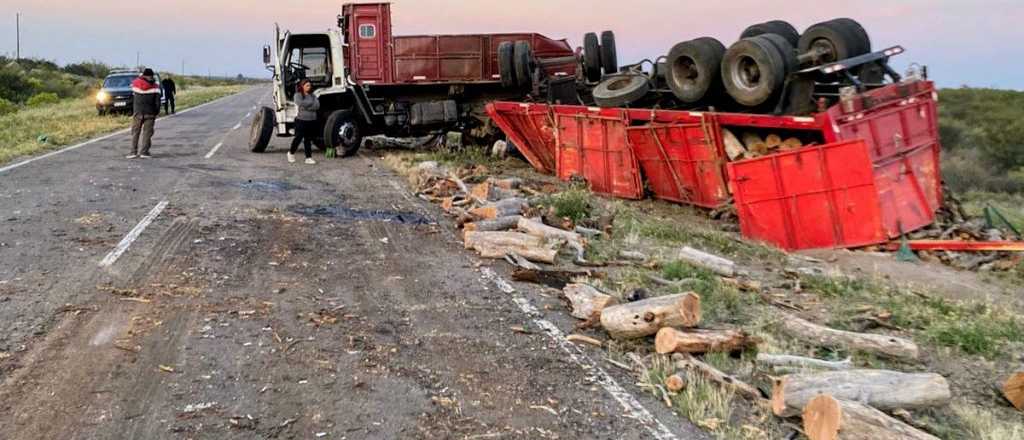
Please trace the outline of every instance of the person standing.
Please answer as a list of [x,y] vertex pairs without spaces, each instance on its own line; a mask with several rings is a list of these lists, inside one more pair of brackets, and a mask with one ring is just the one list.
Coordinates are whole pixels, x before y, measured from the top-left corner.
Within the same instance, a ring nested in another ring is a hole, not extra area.
[[161,92],[160,87],[154,78],[154,72],[147,67],[141,75],[132,82],[133,100],[132,145],[132,150],[127,159],[142,158],[151,158],[150,153],[155,121],[159,113]]
[[176,110],[175,107],[176,85],[169,74],[161,83],[164,93],[165,98],[164,107],[165,114],[174,114]]
[[316,136],[317,120],[317,112],[321,106],[316,96],[312,94],[312,84],[308,79],[304,79],[299,82],[295,96],[295,102],[298,108],[298,113],[295,119],[294,136],[290,150],[287,155],[288,163],[295,163],[295,154],[300,143],[304,143],[305,163],[311,165],[317,162],[311,158],[312,152],[311,147],[312,139]]

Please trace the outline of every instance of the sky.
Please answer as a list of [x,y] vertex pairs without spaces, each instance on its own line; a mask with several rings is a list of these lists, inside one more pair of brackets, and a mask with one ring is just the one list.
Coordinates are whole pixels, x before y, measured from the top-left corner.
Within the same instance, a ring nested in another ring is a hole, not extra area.
[[[574,47],[581,45],[584,32],[615,31],[621,64],[663,56],[674,43],[704,36],[713,36],[729,46],[748,24],[784,18],[802,30],[815,23],[837,17],[851,17],[861,22],[870,34],[876,49],[898,44],[908,51],[892,62],[901,73],[911,62],[929,66],[930,77],[944,87],[974,86],[1024,90],[1024,0],[729,0],[707,1],[661,0],[396,0],[392,2],[394,34],[486,33],[491,32],[538,32],[553,38],[567,38]],[[136,2],[117,0],[0,0],[0,53],[15,54],[15,12],[22,12],[22,55],[49,59],[62,63],[93,59],[116,65],[134,65],[137,54],[144,65],[175,72],[194,74],[269,76],[262,65],[261,47],[272,40],[274,23],[297,32],[322,31],[334,26],[343,1],[219,0],[151,0]]]

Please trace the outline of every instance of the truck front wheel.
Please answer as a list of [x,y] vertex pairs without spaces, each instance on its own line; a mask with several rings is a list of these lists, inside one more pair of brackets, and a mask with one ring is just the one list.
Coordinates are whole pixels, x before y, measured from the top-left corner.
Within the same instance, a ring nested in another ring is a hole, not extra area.
[[274,128],[275,122],[275,118],[273,110],[263,106],[254,116],[251,128],[249,145],[252,152],[257,153],[263,153],[269,144]]
[[349,157],[355,155],[358,151],[361,145],[363,137],[361,128],[355,116],[351,110],[339,110],[330,114],[326,121],[324,129],[324,140],[327,148],[333,148],[337,149],[340,156],[345,157]]

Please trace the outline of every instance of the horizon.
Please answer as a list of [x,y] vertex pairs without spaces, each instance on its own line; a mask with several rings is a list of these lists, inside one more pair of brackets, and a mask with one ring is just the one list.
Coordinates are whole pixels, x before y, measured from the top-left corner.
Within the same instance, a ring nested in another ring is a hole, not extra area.
[[[952,0],[914,0],[879,6],[868,1],[802,0],[759,2],[752,0],[738,0],[727,4],[681,4],[668,0],[647,0],[628,14],[623,14],[621,4],[568,0],[556,2],[525,0],[515,3],[445,0],[392,1],[394,35],[519,32],[537,32],[553,38],[566,38],[573,47],[579,46],[585,31],[615,30],[621,63],[628,64],[662,55],[677,42],[708,35],[730,45],[748,24],[783,18],[801,30],[819,21],[847,15],[861,22],[871,36],[875,50],[899,44],[908,51],[892,61],[895,70],[902,73],[912,62],[929,66],[929,77],[945,88],[969,87],[1024,90],[1024,75],[1017,74],[1024,65],[1024,51],[1015,46],[1024,34],[1016,25],[1024,18],[1024,3],[1005,0],[988,0],[966,4]],[[271,41],[275,21],[284,29],[307,31],[331,29],[344,1],[314,0],[302,5],[277,5],[265,0],[255,0],[242,10],[224,0],[155,1],[147,4],[161,9],[162,22],[132,22],[129,17],[150,11],[143,5],[94,0],[85,11],[66,0],[45,3],[17,2],[3,9],[11,11],[0,53],[15,58],[14,13],[21,12],[21,56],[64,64],[96,60],[112,66],[133,66],[137,51],[142,65],[166,72],[200,76],[269,78],[260,58],[260,48]],[[683,32],[668,29],[677,21],[690,27]],[[427,17],[445,16],[443,20],[423,20]],[[773,13],[783,7],[793,12]],[[127,39],[125,35],[146,35]]]

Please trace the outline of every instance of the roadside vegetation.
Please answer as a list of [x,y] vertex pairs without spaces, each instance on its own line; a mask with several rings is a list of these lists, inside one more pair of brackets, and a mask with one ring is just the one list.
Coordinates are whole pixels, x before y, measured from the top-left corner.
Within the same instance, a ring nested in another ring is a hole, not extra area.
[[[0,164],[12,159],[62,147],[129,126],[129,116],[96,116],[94,97],[104,78],[113,68],[98,62],[73,63],[62,67],[45,60],[22,59],[17,61],[0,56],[0,126],[5,128],[0,133]],[[247,87],[249,80],[209,79],[173,75],[178,87],[177,109],[181,110],[236,93]]]

